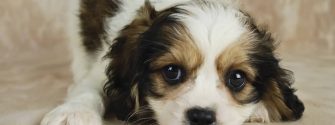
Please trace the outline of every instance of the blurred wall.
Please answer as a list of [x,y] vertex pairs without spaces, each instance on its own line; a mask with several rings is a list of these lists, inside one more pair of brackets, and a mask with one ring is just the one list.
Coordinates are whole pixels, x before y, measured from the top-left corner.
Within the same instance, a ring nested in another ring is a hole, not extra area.
[[67,7],[67,0],[1,0],[0,5],[0,125],[38,125],[42,116],[56,106],[56,105],[62,103],[66,93],[66,89],[71,82],[70,62],[70,58],[67,45],[67,39],[65,30]]
[[[68,6],[66,0],[1,0],[0,9],[0,57],[5,58],[9,58],[15,54],[23,54],[27,52],[40,52],[44,49],[51,49],[56,48],[53,46],[61,46],[64,48],[67,39],[65,29],[67,8]],[[37,55],[40,53],[36,53]]]
[[300,51],[304,53],[315,53],[315,51],[335,54],[335,0],[241,0],[244,8],[254,16],[257,21],[261,24],[267,24],[269,29],[274,35],[276,39],[282,42],[282,47],[286,52],[291,50],[296,51]]
[[[268,25],[268,29],[273,33],[277,40],[282,41],[282,48],[289,50],[293,50],[324,51],[330,53],[335,53],[335,0],[240,0],[244,8],[253,15],[259,24],[264,24]],[[68,0],[2,0],[0,6],[0,51],[5,50],[7,52],[1,52],[0,56],[9,55],[7,50],[15,52],[18,51],[29,50],[33,51],[45,46],[53,46],[64,45],[66,40],[65,32],[66,16],[65,16],[68,10]]]

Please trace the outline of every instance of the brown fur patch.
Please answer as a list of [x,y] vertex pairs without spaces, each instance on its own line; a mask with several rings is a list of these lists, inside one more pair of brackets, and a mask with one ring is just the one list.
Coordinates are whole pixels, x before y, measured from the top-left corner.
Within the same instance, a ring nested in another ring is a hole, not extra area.
[[[217,59],[217,69],[222,79],[223,84],[219,86],[221,89],[227,89],[224,77],[229,71],[234,70],[240,70],[246,73],[247,78],[247,82],[245,86],[242,90],[237,92],[231,91],[231,94],[236,104],[241,104],[248,103],[248,101],[255,96],[258,96],[257,91],[253,83],[255,80],[257,75],[257,70],[252,64],[249,55],[255,53],[252,48],[256,46],[254,43],[255,40],[253,34],[243,34],[239,41],[227,47]],[[294,119],[291,109],[285,104],[285,100],[282,93],[281,89],[273,79],[272,83],[261,83],[266,85],[266,90],[263,95],[261,99],[265,106],[268,111],[269,116],[271,121],[279,121],[285,119]]]
[[221,78],[222,84],[218,86],[222,89],[227,87],[226,86],[225,79],[226,74],[233,70],[239,70],[243,71],[246,75],[247,79],[245,87],[240,91],[238,92],[232,92],[233,99],[234,98],[237,102],[238,103],[243,103],[245,102],[254,96],[255,96],[254,90],[255,88],[251,85],[256,75],[256,70],[250,65],[248,54],[250,53],[249,48],[252,47],[251,41],[252,37],[247,34],[245,34],[241,36],[240,40],[228,46],[219,56],[216,61],[217,69],[218,73]]
[[196,75],[195,72],[199,68],[203,61],[203,58],[199,50],[191,38],[188,32],[185,27],[181,24],[177,24],[175,25],[171,25],[163,27],[162,31],[165,33],[167,38],[172,44],[167,53],[157,59],[151,63],[150,68],[156,72],[152,76],[153,82],[155,87],[155,91],[161,94],[166,98],[172,99],[172,98],[176,97],[181,90],[185,85],[183,84],[176,86],[172,86],[165,82],[160,70],[162,68],[165,66],[173,64],[173,65],[177,65],[183,68],[186,72],[186,81]]
[[80,13],[79,17],[81,21],[80,23],[81,27],[81,34],[83,38],[83,44],[87,51],[94,51],[100,49],[102,45],[102,40],[105,36],[105,29],[104,25],[105,21],[105,18],[109,17],[114,16],[116,12],[118,9],[118,4],[121,2],[118,0],[81,0],[81,4]]
[[290,119],[293,118],[292,113],[292,112],[287,106],[284,101],[283,93],[282,95],[280,88],[276,85],[279,85],[276,83],[274,83],[269,85],[266,92],[265,92],[266,94],[264,95],[262,100],[269,113],[270,121],[279,121],[283,119],[283,117]]
[[182,25],[177,25],[179,26],[167,26],[163,29],[166,36],[170,40],[172,45],[169,49],[169,52],[160,57],[152,63],[150,68],[153,69],[157,69],[162,68],[167,65],[170,64],[174,64],[182,66],[186,69],[190,70],[199,67],[202,61],[203,60],[199,50],[188,34],[189,34],[186,30]]

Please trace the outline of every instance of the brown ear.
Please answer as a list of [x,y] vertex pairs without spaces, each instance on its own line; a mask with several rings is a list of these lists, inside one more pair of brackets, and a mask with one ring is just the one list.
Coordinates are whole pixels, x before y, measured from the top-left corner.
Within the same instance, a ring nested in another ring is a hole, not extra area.
[[250,50],[253,53],[249,54],[250,58],[251,65],[257,70],[257,76],[253,85],[258,91],[260,96],[260,100],[266,109],[269,114],[260,114],[270,118],[268,119],[271,121],[282,121],[295,120],[300,119],[305,109],[303,104],[294,93],[296,91],[291,86],[293,83],[293,79],[292,72],[288,70],[282,68],[279,64],[280,60],[276,57],[274,52],[278,44],[275,41],[272,37],[271,34],[264,29],[257,26],[251,16],[246,13],[242,12],[246,17],[246,23],[255,36],[256,40],[252,41],[254,45]]
[[294,93],[295,91],[296,90],[291,87],[291,74],[288,70],[282,69],[280,67],[279,71],[278,76],[276,76],[267,88],[262,101],[266,108],[269,114],[270,120],[273,121],[287,121],[296,120],[300,118],[301,118],[302,114],[304,111],[304,106],[303,104]]
[[105,117],[109,117],[111,115],[115,115],[118,119],[123,120],[129,120],[128,117],[138,108],[140,97],[137,85],[141,78],[141,74],[143,74],[143,66],[141,57],[141,51],[139,45],[140,36],[148,29],[152,22],[152,21],[156,14],[156,12],[149,3],[146,3],[145,6],[138,10],[138,14],[131,24],[128,25],[121,31],[119,36],[114,40],[114,44],[111,46],[110,51],[105,57],[112,60],[107,68],[106,72],[108,79],[105,85],[104,89],[107,96],[106,103],[106,108]]
[[304,105],[297,97],[294,93],[296,91],[291,86],[293,83],[292,76],[292,72],[288,70],[282,68],[279,64],[279,59],[275,57],[274,51],[276,47],[275,43],[270,33],[265,30],[260,29],[254,25],[252,25],[252,29],[254,29],[254,32],[258,38],[255,42],[255,47],[250,51],[254,51],[250,55],[252,64],[257,70],[257,77],[254,85],[258,90],[261,96],[261,100],[268,112],[269,120],[272,121],[279,121],[296,120],[301,117],[304,110]]
[[254,31],[258,34],[259,40],[255,41],[256,46],[252,49],[253,53],[249,55],[251,56],[251,63],[257,71],[257,76],[254,85],[258,91],[260,95],[260,99],[263,103],[268,113],[269,119],[271,121],[279,121],[296,120],[301,117],[304,110],[304,105],[297,97],[294,93],[296,91],[291,86],[293,83],[292,76],[292,72],[288,70],[282,68],[279,64],[279,60],[274,55],[274,48],[275,50],[274,42],[270,34],[264,31],[257,29]]
[[[268,114],[260,114],[262,120],[278,121],[282,121],[295,120],[299,119],[304,111],[304,106],[303,104],[294,93],[295,89],[290,86],[293,84],[292,76],[292,72],[288,70],[284,69],[279,66],[279,59],[275,58],[273,54],[272,49],[266,48],[261,48],[266,46],[266,42],[257,47],[258,52],[252,54],[252,64],[257,70],[257,76],[255,81],[253,85],[255,86],[258,91],[260,96],[260,100],[266,109]],[[263,117],[267,115],[269,119]]]

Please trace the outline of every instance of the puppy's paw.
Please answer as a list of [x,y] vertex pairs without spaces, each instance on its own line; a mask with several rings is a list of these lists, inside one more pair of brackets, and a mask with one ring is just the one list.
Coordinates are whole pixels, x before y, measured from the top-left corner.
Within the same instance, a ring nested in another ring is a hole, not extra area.
[[268,123],[268,121],[266,119],[254,117],[251,117],[244,122],[249,123]]
[[44,116],[43,120],[41,121],[41,125],[102,125],[102,122],[101,117],[97,111],[94,111],[94,110],[87,107],[81,105],[63,104],[54,109],[50,112]]

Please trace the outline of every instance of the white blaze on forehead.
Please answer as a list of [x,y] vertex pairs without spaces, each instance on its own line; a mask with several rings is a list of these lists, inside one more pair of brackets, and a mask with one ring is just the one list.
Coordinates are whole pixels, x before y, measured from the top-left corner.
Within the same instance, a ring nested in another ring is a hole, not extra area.
[[[198,88],[198,87],[207,92],[204,96],[209,94],[211,90],[215,91],[217,85],[221,83],[220,78],[218,75],[215,62],[217,58],[223,51],[226,47],[234,42],[238,41],[242,34],[248,30],[244,26],[241,17],[238,16],[242,14],[237,9],[232,6],[225,6],[225,4],[220,2],[214,3],[198,3],[194,2],[194,3],[179,6],[177,7],[183,10],[186,10],[186,13],[177,13],[172,15],[184,24],[189,31],[189,32],[204,58],[204,61],[198,71],[197,76],[195,80],[195,87]],[[203,93],[200,90],[199,93]]]
[[209,56],[213,58],[217,57],[219,53],[221,53],[224,49],[226,47],[230,44],[238,40],[238,39],[246,30],[240,17],[237,17],[242,14],[236,9],[232,6],[224,6],[222,2],[215,3],[211,3],[204,5],[200,5],[194,2],[193,4],[186,4],[177,7],[184,10],[190,13],[187,14],[181,13],[174,14],[172,15],[181,21],[188,29],[194,41],[198,46],[201,50],[205,57],[205,58]]
[[[248,30],[244,27],[243,22],[239,16],[240,12],[235,8],[231,6],[225,6],[225,4],[220,2],[216,3],[198,3],[194,2],[192,3],[178,6],[178,8],[186,11],[186,13],[177,13],[172,15],[184,24],[189,31],[190,34],[200,50],[204,58],[204,61],[198,71],[197,76],[195,80],[196,86],[195,84],[196,89],[198,87],[207,92],[208,93],[203,95],[209,95],[208,91],[215,91],[217,85],[221,83],[220,78],[216,70],[216,64],[215,62],[217,58],[223,51],[226,47],[234,42],[238,41],[242,34]],[[201,91],[198,92],[202,93]]]

